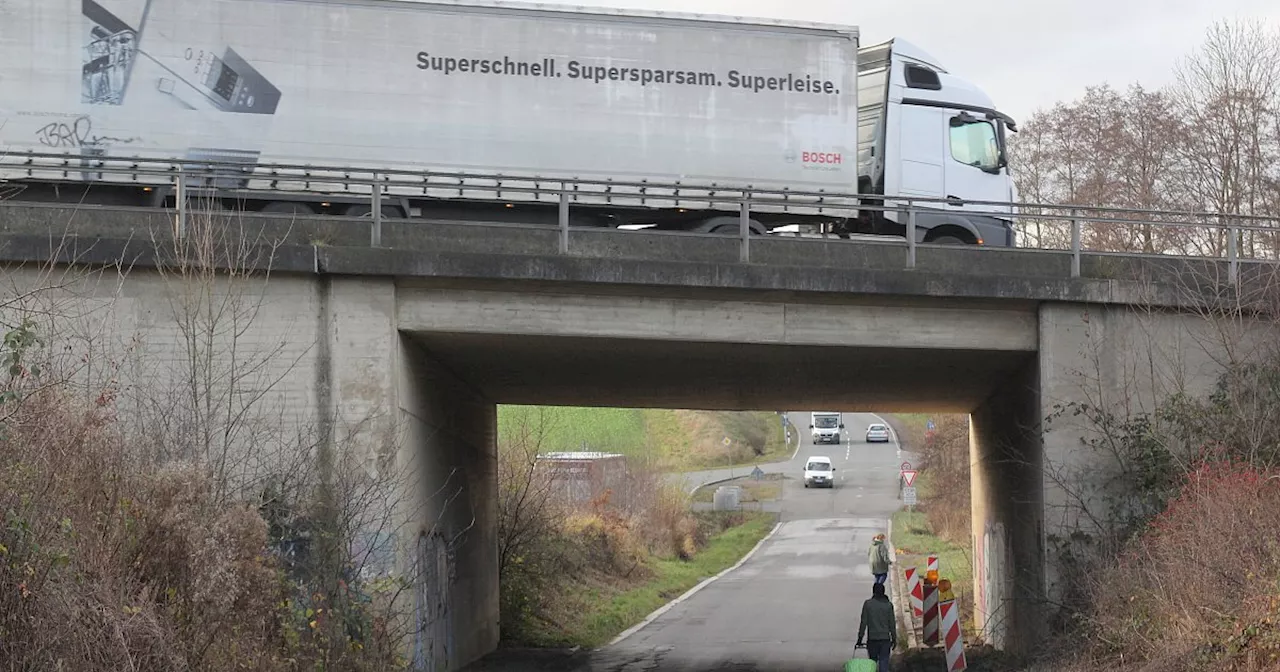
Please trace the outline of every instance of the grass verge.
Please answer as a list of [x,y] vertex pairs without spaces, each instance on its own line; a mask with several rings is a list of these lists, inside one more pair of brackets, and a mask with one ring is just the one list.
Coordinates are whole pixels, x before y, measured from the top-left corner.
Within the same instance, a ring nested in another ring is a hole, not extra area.
[[777,519],[773,514],[746,513],[743,524],[728,529],[712,537],[706,546],[692,560],[656,559],[651,562],[652,576],[639,585],[622,588],[600,585],[583,588],[583,592],[575,597],[579,607],[573,618],[560,624],[562,629],[553,645],[591,648],[603,645],[665,604],[675,599],[705,579],[714,576],[737,563],[768,534]]
[[893,532],[892,541],[897,551],[896,569],[899,573],[913,566],[923,573],[927,565],[927,556],[932,553],[938,556],[940,576],[950,580],[960,603],[964,629],[971,639],[973,631],[973,582],[972,557],[969,549],[954,544],[933,534],[930,529],[927,514],[917,511],[912,512],[898,511],[892,517]]

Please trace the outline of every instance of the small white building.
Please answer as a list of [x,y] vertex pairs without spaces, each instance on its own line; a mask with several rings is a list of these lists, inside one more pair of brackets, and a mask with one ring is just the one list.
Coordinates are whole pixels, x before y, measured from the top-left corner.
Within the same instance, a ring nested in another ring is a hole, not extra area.
[[569,503],[588,502],[600,496],[611,490],[614,503],[623,504],[622,498],[626,495],[627,469],[626,458],[623,454],[589,451],[547,453],[538,456],[538,463],[540,467],[548,470],[557,488]]

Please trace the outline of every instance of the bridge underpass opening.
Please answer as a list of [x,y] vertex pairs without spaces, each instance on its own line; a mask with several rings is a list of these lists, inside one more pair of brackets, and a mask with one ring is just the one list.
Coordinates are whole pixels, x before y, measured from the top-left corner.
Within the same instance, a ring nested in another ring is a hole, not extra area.
[[[402,321],[400,387],[403,413],[421,420],[411,442],[425,458],[422,493],[434,492],[461,469],[468,484],[471,511],[456,514],[451,526],[460,529],[473,519],[470,537],[453,558],[458,586],[450,589],[452,647],[448,667],[465,664],[490,651],[498,642],[495,530],[497,404],[724,410],[833,410],[856,414],[904,412],[971,413],[972,493],[975,549],[982,549],[978,625],[988,631],[988,641],[1013,649],[1035,646],[1044,620],[1043,488],[1041,444],[1036,433],[1040,419],[1039,360],[1034,350],[804,345],[448,331],[406,330]],[[698,670],[722,653],[670,649],[657,669]],[[758,653],[762,665],[788,646],[783,640]],[[840,626],[849,646],[857,626],[856,616]],[[858,502],[830,512],[857,520]],[[845,458],[838,448],[803,446],[797,455],[822,450]],[[896,493],[897,474],[884,472],[882,486]],[[865,561],[865,545],[846,560],[851,565]],[[768,577],[756,576],[739,589],[765,585]],[[643,646],[648,640],[634,636],[618,646]],[[745,641],[734,656],[752,655]],[[881,522],[892,510],[871,511]],[[829,532],[856,537],[853,528]],[[866,429],[854,423],[847,430],[856,434]],[[801,663],[774,657],[772,663]],[[738,613],[746,623],[753,614]]]

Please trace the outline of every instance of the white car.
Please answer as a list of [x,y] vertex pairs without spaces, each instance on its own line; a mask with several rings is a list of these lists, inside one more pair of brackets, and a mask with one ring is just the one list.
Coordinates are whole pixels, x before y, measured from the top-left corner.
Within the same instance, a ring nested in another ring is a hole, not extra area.
[[866,442],[870,443],[879,442],[887,443],[891,440],[889,428],[884,424],[876,423],[869,426],[866,432]]
[[807,461],[804,471],[804,487],[825,487],[830,488],[834,487],[834,469],[830,458],[822,456],[811,456]]

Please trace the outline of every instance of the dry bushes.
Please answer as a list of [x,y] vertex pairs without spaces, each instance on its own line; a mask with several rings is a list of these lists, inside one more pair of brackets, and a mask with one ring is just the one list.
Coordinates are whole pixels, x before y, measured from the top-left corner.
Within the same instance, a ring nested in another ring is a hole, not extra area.
[[1207,668],[1246,671],[1280,669],[1280,634],[1273,629],[1280,616],[1280,481],[1280,365],[1280,358],[1273,356],[1251,364],[1230,366],[1207,399],[1174,396],[1153,413],[1122,417],[1095,405],[1068,410],[1094,423],[1100,437],[1082,444],[1116,466],[1094,506],[1081,511],[1094,528],[1071,535],[1080,542],[1064,554],[1075,635],[1062,642],[1084,661],[1079,669],[1187,670]]
[[257,513],[242,507],[218,509],[210,506],[210,483],[188,469],[147,474],[133,462],[99,409],[78,409],[52,389],[13,403],[0,444],[0,511],[5,512],[0,534],[0,657],[16,669],[142,670],[207,669],[279,669],[277,598],[280,582],[266,555],[266,525]]
[[222,504],[206,471],[191,466],[162,468],[137,460],[111,418],[110,401],[105,395],[85,405],[68,398],[63,387],[31,384],[20,374],[0,400],[0,599],[0,668],[19,670],[136,671],[221,670],[389,669],[396,664],[397,643],[379,638],[368,625],[376,614],[371,606],[350,605],[332,618],[325,610],[299,606],[298,593],[324,598],[325,576],[288,576],[277,559],[267,523],[251,503]]
[[[553,643],[563,627],[564,612],[579,598],[574,594],[585,586],[631,586],[652,576],[650,564],[654,558],[692,558],[709,535],[692,514],[684,493],[662,481],[660,474],[637,468],[628,472],[624,487],[628,497],[615,499],[613,491],[607,491],[587,502],[572,503],[558,497],[546,470],[525,470],[501,467],[500,477],[521,474],[530,484],[499,482],[500,516],[507,518],[499,529],[507,536],[499,540],[500,548],[509,548],[500,575],[500,597],[503,638],[508,641],[531,643]],[[522,452],[508,447],[500,449],[500,461],[518,459]]]
[[1178,497],[1130,545],[1115,565],[1100,572],[1091,590],[1092,608],[1089,615],[1091,655],[1115,666],[1122,659],[1131,663],[1127,669],[1174,672],[1206,668],[1243,671],[1280,669],[1280,634],[1275,627],[1280,618],[1280,493],[1280,472],[1259,472],[1246,463],[1227,459],[1204,462],[1187,477]]
[[578,593],[591,586],[615,588],[634,585],[652,576],[651,564],[655,558],[692,559],[721,521],[702,521],[691,513],[686,493],[666,482],[661,473],[629,463],[625,476],[588,501],[572,501],[564,496],[565,486],[553,480],[554,470],[539,468],[538,458],[561,418],[545,410],[518,416],[499,446],[499,507],[500,598],[503,639],[513,642],[544,644],[556,642],[565,635],[565,621],[573,619],[582,599]]
[[928,514],[929,524],[935,534],[953,543],[967,547],[971,542],[970,467],[968,416],[956,414],[948,414],[935,417],[935,434],[923,443],[921,475],[928,487],[928,496],[920,508]]

